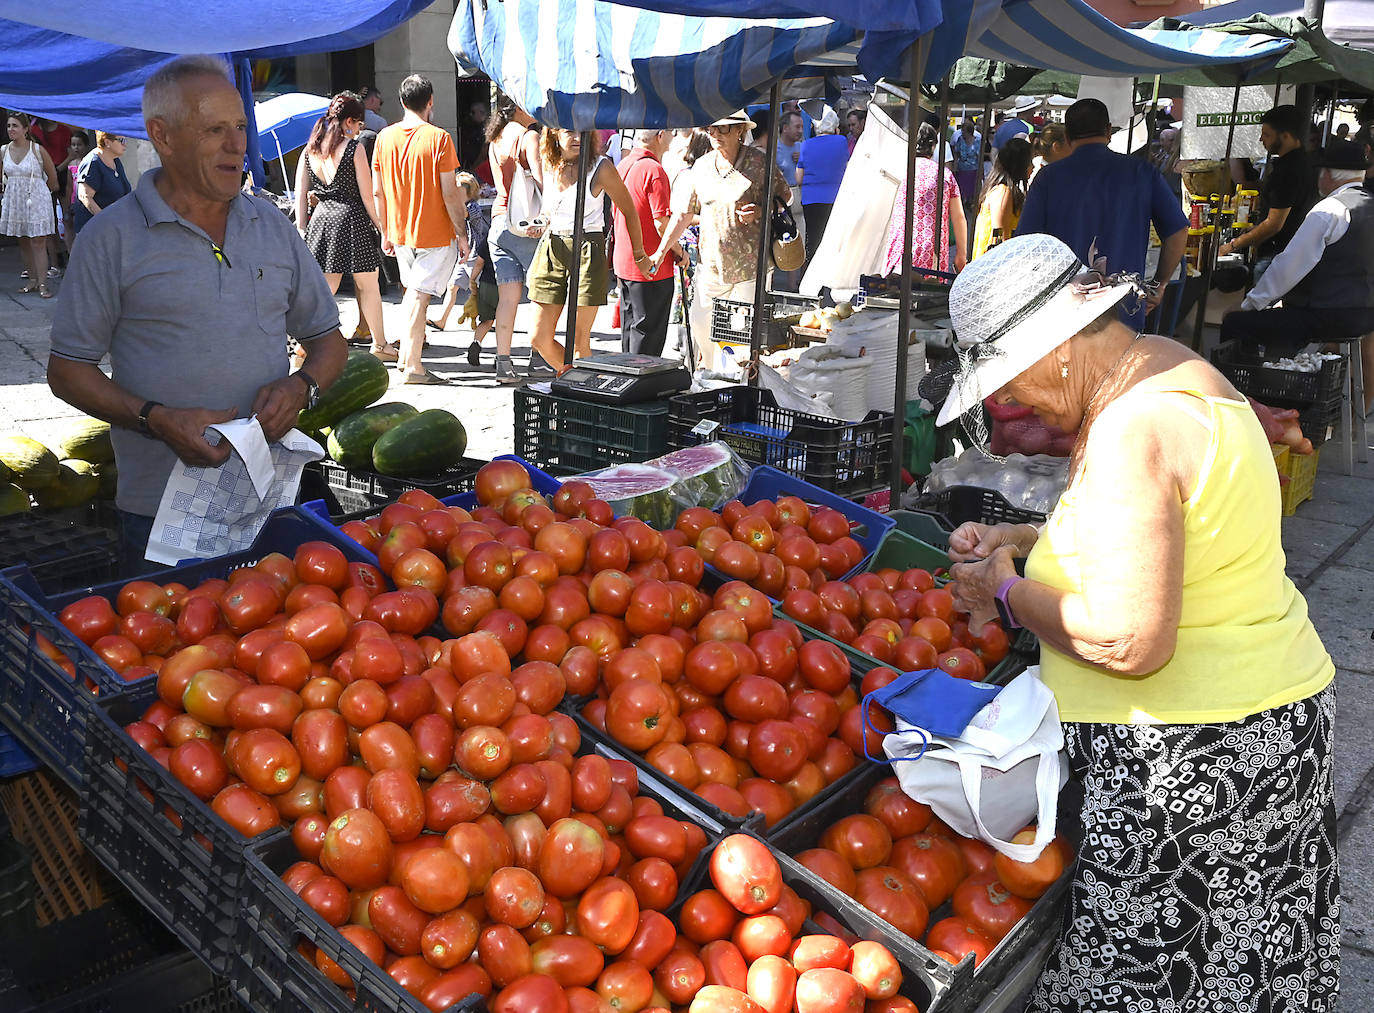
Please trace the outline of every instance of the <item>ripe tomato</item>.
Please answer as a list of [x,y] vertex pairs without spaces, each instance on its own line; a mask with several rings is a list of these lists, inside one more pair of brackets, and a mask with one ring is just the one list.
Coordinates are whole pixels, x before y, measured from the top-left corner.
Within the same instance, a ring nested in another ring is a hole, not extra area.
[[488,882],[483,894],[489,916],[494,920],[517,929],[525,928],[537,920],[545,901],[545,892],[542,884],[535,874],[523,868],[507,867],[496,870]]
[[796,725],[786,720],[769,719],[755,725],[749,737],[747,758],[751,767],[762,777],[780,784],[795,776],[807,759],[809,751],[809,744],[803,731]]
[[[993,859],[994,868],[1000,880],[1013,895],[1031,900],[1038,898],[1061,876],[1064,870],[1063,852],[1051,842],[1034,861],[1026,863],[1013,860],[999,852]],[[1027,827],[1012,837],[1012,844],[1032,844],[1035,838],[1035,827]]]
[[542,1013],[570,1013],[567,997],[558,981],[548,975],[531,973],[514,980],[497,994],[490,1004],[490,1013],[527,1013],[536,1009]]
[[621,879],[607,875],[588,887],[577,904],[577,926],[581,935],[608,953],[618,954],[628,946],[637,929],[640,911],[638,901],[632,888]]
[[709,868],[712,881],[719,893],[740,913],[748,915],[761,914],[776,905],[781,896],[783,883],[780,867],[764,843],[755,837],[743,834],[734,834],[724,839],[712,853]]
[[593,828],[577,819],[561,818],[550,824],[539,852],[537,871],[546,891],[561,899],[578,896],[600,877],[605,855],[605,841]]
[[881,1000],[895,996],[903,981],[903,975],[899,963],[889,949],[880,943],[864,940],[852,944],[850,972],[863,988],[868,1000]]
[[654,974],[655,983],[664,996],[672,1002],[679,1005],[691,1002],[703,990],[706,983],[706,972],[702,961],[695,955],[684,950],[673,950],[656,966]]
[[986,672],[982,662],[974,652],[966,648],[959,647],[947,651],[940,655],[937,666],[948,674],[972,681],[980,681],[985,677]]
[[355,808],[344,812],[332,821],[326,833],[321,858],[322,867],[356,890],[369,890],[380,886],[387,881],[393,857],[393,845],[381,820],[367,808]]
[[277,611],[284,597],[279,595],[278,588],[270,580],[259,577],[250,577],[238,581],[225,590],[218,602],[220,610],[229,629],[235,636],[240,636],[267,623]]
[[821,968],[845,969],[849,967],[852,957],[850,946],[842,939],[834,935],[812,934],[800,938],[793,944],[789,956],[794,967],[800,972]]
[[699,944],[704,944],[714,940],[728,939],[740,917],[738,910],[715,889],[706,889],[691,895],[684,903],[678,919],[680,931],[687,939]]
[[612,691],[606,706],[606,724],[608,733],[624,746],[643,752],[662,741],[667,732],[666,719],[671,716],[670,703],[660,686],[648,680],[636,679],[621,684]]
[[803,972],[798,976],[794,1001],[797,1013],[863,1013],[866,1000],[864,989],[848,971],[835,968],[814,968]]
[[221,791],[228,782],[229,772],[222,753],[219,749],[204,739],[192,738],[176,746],[169,757],[169,771],[202,801],[208,801]]
[[868,909],[913,938],[919,938],[926,928],[929,916],[929,908],[921,888],[916,882],[898,869],[888,866],[879,866],[858,872],[855,898]]
[[954,891],[952,902],[954,912],[975,926],[994,942],[1001,941],[1030,910],[1031,902],[1012,894],[992,873],[969,876]]
[[949,898],[965,873],[962,855],[957,846],[947,838],[927,833],[919,833],[900,839],[894,844],[890,864],[906,874],[920,887],[928,906],[933,910]]
[[920,600],[917,605],[916,613],[919,618],[929,616],[939,619],[948,624],[954,621],[956,612],[952,595],[946,588],[932,588],[923,592]]
[[811,640],[804,643],[798,652],[798,668],[805,682],[814,689],[833,694],[839,694],[849,685],[851,676],[848,661],[838,647],[828,642],[820,640]]
[[956,915],[938,921],[931,927],[925,945],[932,950],[941,950],[953,955],[957,962],[969,953],[973,954],[975,966],[982,963],[996,944],[981,932],[978,928],[964,918]]
[[894,840],[924,831],[932,816],[930,807],[913,799],[905,793],[895,777],[888,777],[880,781],[871,788],[865,798],[864,811],[882,822]]
[[840,819],[824,831],[819,842],[820,846],[834,851],[849,863],[856,871],[886,864],[892,851],[893,838],[885,824],[875,817],[867,814],[854,814]]

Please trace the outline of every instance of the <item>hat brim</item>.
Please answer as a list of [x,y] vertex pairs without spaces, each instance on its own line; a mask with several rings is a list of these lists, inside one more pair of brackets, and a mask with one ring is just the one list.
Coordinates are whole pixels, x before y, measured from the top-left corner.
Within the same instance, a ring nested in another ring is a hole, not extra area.
[[714,122],[709,125],[711,127],[719,127],[742,126],[750,129],[754,129],[758,126],[755,122],[749,119],[724,118]]
[[1090,298],[1079,294],[1067,285],[1041,307],[1027,316],[996,341],[996,347],[1005,350],[1004,354],[992,354],[981,359],[972,370],[958,375],[937,418],[937,426],[945,425],[971,410],[1042,359],[1107,310],[1121,302],[1131,290],[1130,284],[1120,284]]

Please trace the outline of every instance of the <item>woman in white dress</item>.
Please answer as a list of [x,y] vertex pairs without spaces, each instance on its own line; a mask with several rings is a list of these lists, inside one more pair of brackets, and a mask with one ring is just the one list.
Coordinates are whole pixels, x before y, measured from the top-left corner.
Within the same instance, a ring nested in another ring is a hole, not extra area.
[[22,113],[11,113],[6,122],[9,140],[0,156],[5,186],[3,197],[0,201],[0,233],[18,238],[29,281],[18,291],[25,293],[37,291],[42,298],[51,298],[52,294],[45,281],[49,265],[46,240],[56,229],[52,194],[57,188],[57,175],[50,156],[29,134],[30,118]]

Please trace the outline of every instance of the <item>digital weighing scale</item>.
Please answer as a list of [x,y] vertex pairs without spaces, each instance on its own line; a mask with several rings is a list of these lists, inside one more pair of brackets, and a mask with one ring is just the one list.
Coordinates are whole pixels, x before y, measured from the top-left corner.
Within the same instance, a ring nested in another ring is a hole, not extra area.
[[680,361],[635,353],[599,353],[576,360],[571,369],[560,377],[551,381],[550,388],[554,393],[585,399],[620,404],[629,404],[658,399],[688,390],[691,384],[691,374]]

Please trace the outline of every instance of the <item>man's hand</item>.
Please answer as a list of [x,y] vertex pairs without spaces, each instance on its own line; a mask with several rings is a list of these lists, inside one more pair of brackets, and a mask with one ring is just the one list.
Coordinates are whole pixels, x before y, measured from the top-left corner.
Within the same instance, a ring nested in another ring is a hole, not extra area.
[[205,429],[211,424],[229,421],[238,416],[234,410],[180,409],[157,405],[149,416],[149,426],[155,436],[174,450],[181,461],[191,466],[215,467],[224,463],[230,455],[232,449],[227,440],[221,440],[217,446],[212,446],[205,440]]
[[308,393],[305,381],[294,373],[265,385],[258,390],[252,406],[252,413],[256,415],[265,437],[269,443],[278,441],[295,426],[298,415],[308,402]]
[[1154,311],[1160,304],[1162,300],[1165,287],[1164,283],[1156,281],[1147,288],[1146,305],[1147,314]]

